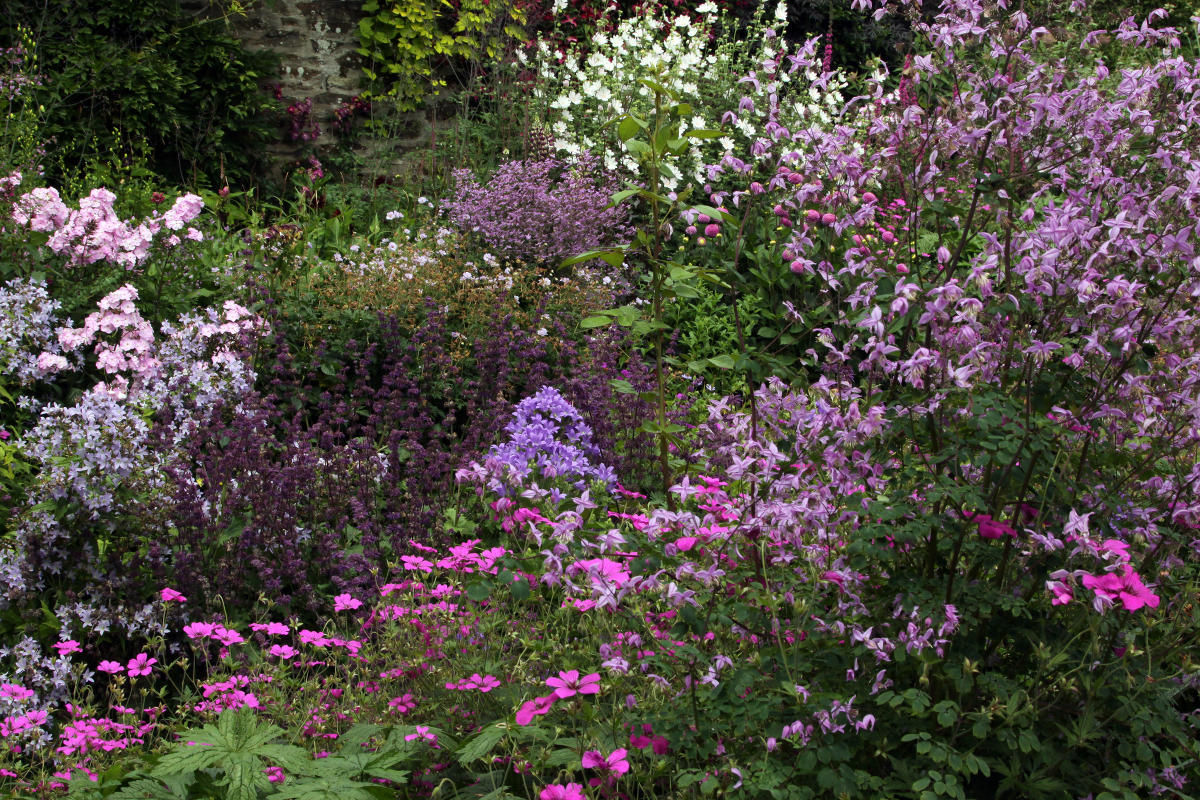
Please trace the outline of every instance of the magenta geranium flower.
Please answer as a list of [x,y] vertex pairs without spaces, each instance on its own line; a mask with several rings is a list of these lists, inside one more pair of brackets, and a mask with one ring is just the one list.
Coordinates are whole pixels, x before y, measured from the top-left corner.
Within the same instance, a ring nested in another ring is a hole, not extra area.
[[160,595],[162,602],[177,602],[182,603],[186,602],[187,598],[179,592],[173,589],[164,587],[161,591]]
[[577,694],[586,695],[600,694],[600,676],[597,672],[581,677],[576,669],[563,672],[559,672],[559,677],[546,679],[546,684],[555,690],[553,694],[562,700]]
[[56,643],[51,646],[57,651],[60,656],[63,656],[82,651],[81,645],[75,640],[69,640]]
[[123,671],[124,667],[119,662],[110,660],[102,660],[97,667],[98,670],[109,674],[115,674]]
[[552,707],[558,698],[554,693],[543,697],[538,697],[523,704],[516,714],[516,722],[520,725],[527,725],[532,721],[533,717],[546,714]]
[[607,756],[602,756],[600,752],[594,750],[585,752],[582,757],[581,764],[584,768],[600,770],[605,773],[623,774],[629,772],[630,766],[626,759],[627,751],[624,747],[613,751]]
[[362,601],[355,598],[348,593],[343,593],[334,598],[335,603],[334,608],[335,612],[346,610],[353,610],[362,606]]
[[157,659],[149,657],[146,653],[141,653],[129,661],[127,665],[128,673],[130,677],[135,677],[149,675],[153,664],[157,663]]
[[569,783],[565,785],[555,784],[547,785],[539,794],[540,800],[587,800],[582,785],[575,783]]

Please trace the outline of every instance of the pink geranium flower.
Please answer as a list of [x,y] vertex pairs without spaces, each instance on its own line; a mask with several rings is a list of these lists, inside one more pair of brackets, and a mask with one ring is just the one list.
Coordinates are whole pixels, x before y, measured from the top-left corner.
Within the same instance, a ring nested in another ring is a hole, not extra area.
[[516,714],[516,722],[520,725],[526,725],[530,723],[534,716],[545,715],[552,707],[558,698],[554,693],[543,697],[535,698],[523,704]]
[[[600,752],[594,750],[585,752],[582,757],[581,764],[584,768],[597,770],[606,775],[618,775],[627,773],[631,767],[626,759],[627,751],[624,747],[613,751],[607,756],[602,756]],[[602,782],[601,778],[593,778],[588,783],[593,786],[597,786]]]
[[114,674],[122,672],[125,668],[119,662],[110,660],[102,660],[97,667],[98,670],[109,674]]
[[127,665],[128,673],[130,677],[135,677],[149,675],[152,671],[151,666],[157,662],[157,659],[151,658],[144,653],[140,653],[139,655],[129,661]]
[[165,587],[161,590],[160,597],[163,602],[174,602],[185,603],[187,598],[179,592],[173,589]]
[[334,597],[335,603],[334,608],[335,612],[346,610],[353,610],[362,606],[362,601],[352,597],[349,593],[344,593]]
[[66,640],[52,645],[57,651],[60,656],[65,656],[82,651],[81,645],[76,640]]
[[581,677],[576,669],[563,672],[559,672],[559,677],[546,679],[546,684],[554,689],[553,694],[562,700],[577,694],[586,695],[600,694],[600,676],[597,672]]
[[555,784],[547,785],[539,794],[540,800],[586,800],[583,788],[581,784],[573,783],[569,783],[565,785]]

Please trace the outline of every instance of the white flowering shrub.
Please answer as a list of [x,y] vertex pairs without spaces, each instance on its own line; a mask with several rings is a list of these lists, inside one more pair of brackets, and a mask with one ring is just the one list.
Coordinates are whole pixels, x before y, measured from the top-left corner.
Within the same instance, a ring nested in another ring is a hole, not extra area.
[[846,83],[839,75],[822,76],[810,70],[791,72],[781,66],[787,54],[771,25],[784,26],[787,18],[786,2],[777,2],[770,20],[762,13],[735,40],[734,21],[723,19],[712,2],[698,6],[696,19],[683,15],[669,17],[660,8],[623,20],[594,36],[588,50],[553,51],[545,41],[539,41],[533,65],[541,78],[533,96],[543,106],[557,152],[575,156],[587,150],[601,155],[607,168],[629,175],[637,172],[636,160],[618,147],[614,131],[605,123],[628,111],[644,118],[653,112],[653,92],[639,80],[652,77],[694,107],[688,123],[691,129],[724,129],[725,137],[695,141],[680,161],[681,176],[665,176],[664,187],[675,191],[685,179],[703,183],[706,176],[704,165],[719,163],[726,153],[748,152],[757,139],[771,135],[764,128],[767,116],[736,102],[747,92],[739,83],[769,74],[778,90],[771,102],[787,111],[782,118],[792,125],[831,124],[833,110],[843,105],[840,90]]

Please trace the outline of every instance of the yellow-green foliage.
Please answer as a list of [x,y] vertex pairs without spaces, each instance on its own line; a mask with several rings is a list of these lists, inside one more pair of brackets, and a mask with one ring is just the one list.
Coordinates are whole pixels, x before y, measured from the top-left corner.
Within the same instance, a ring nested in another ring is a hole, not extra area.
[[523,39],[524,14],[509,0],[461,0],[457,9],[447,0],[367,0],[363,6],[365,15],[360,22],[360,54],[367,59],[364,72],[373,85],[372,92],[392,97],[400,111],[419,109],[428,96],[447,85],[439,67],[459,62],[493,59],[502,51],[505,42]]

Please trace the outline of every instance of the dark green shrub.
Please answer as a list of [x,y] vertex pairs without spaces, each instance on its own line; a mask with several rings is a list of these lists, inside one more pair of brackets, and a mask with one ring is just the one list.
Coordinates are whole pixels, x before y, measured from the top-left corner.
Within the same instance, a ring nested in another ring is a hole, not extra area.
[[247,183],[262,167],[262,144],[276,135],[269,112],[275,103],[259,87],[274,72],[275,56],[249,52],[228,32],[224,18],[199,19],[176,0],[123,0],[119,2],[64,1],[42,4],[5,1],[0,19],[0,46],[19,42],[18,25],[28,27],[36,44],[41,81],[27,93],[28,102],[44,107],[42,135],[47,142],[46,177],[55,182],[87,176],[101,163],[138,161],[170,182],[188,185],[238,183]]

